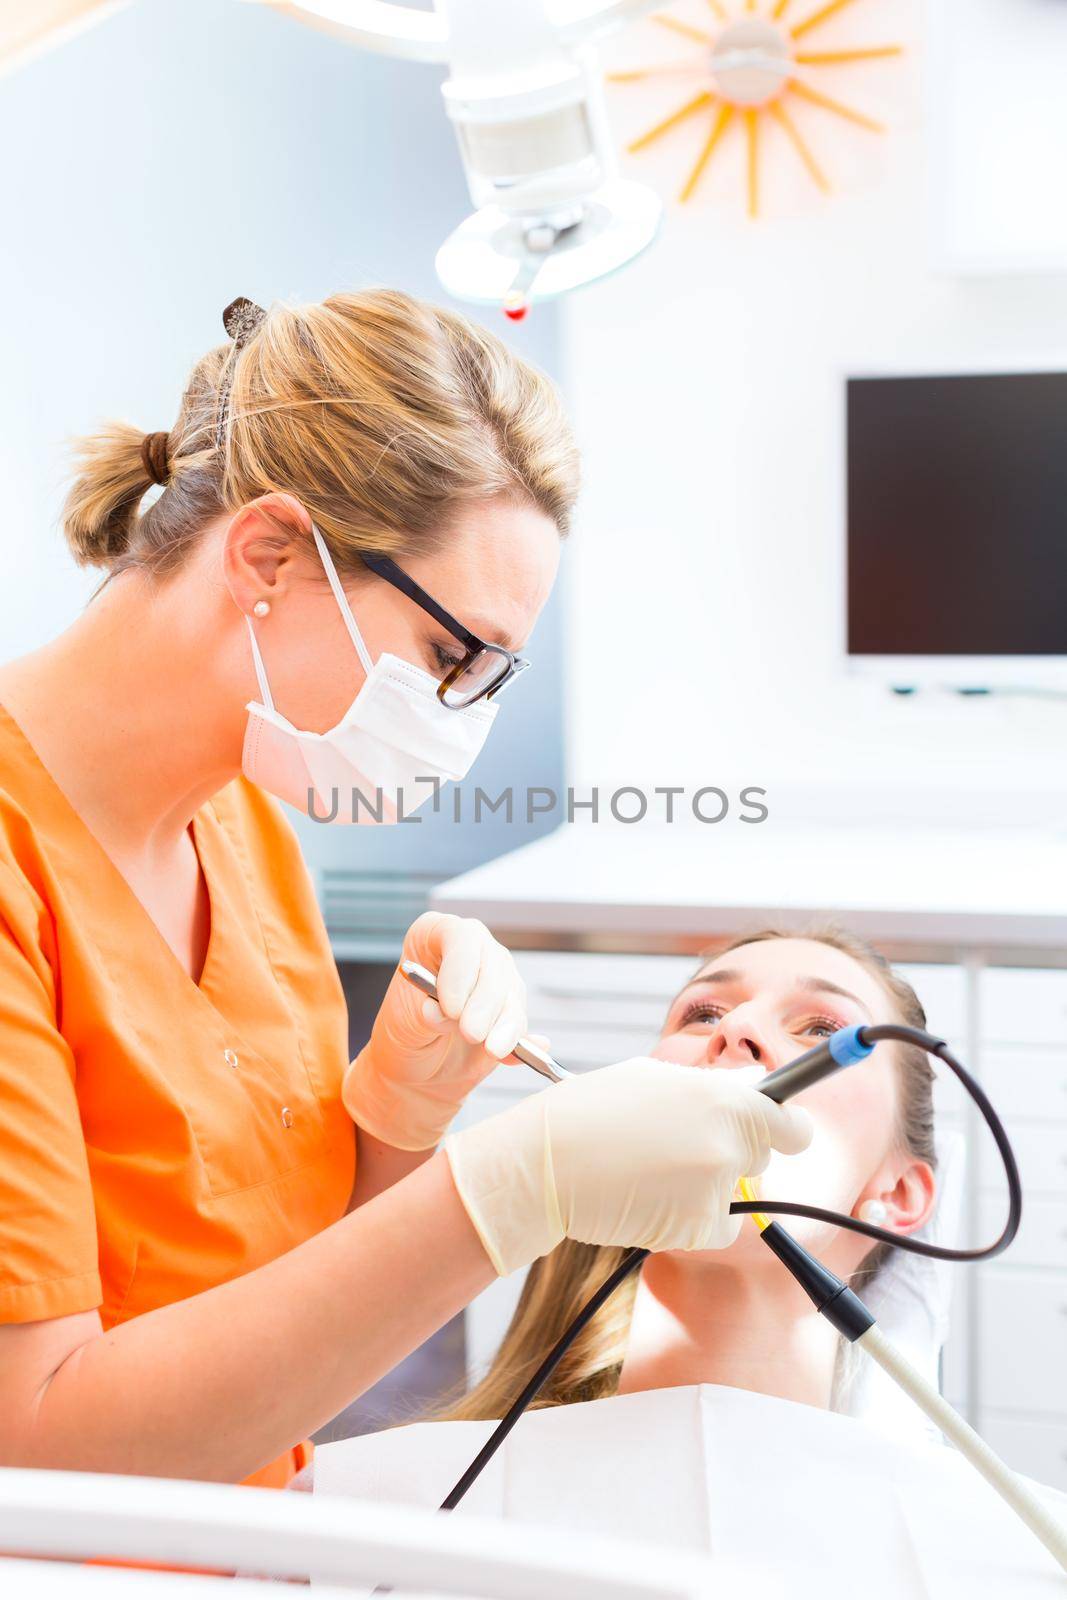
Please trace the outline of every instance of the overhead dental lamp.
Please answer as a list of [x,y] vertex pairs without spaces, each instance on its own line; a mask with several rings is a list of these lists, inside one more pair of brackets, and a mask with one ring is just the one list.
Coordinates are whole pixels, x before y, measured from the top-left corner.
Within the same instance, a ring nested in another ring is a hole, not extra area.
[[662,207],[654,190],[618,177],[603,105],[601,80],[590,48],[661,0],[451,0],[434,0],[433,11],[377,0],[271,0],[279,8],[315,21],[362,47],[418,61],[447,64],[450,74],[442,89],[447,114],[454,125],[475,210],[440,247],[435,267],[445,289],[460,300],[498,304],[515,320],[536,300],[552,297],[611,273],[637,256],[655,238]]

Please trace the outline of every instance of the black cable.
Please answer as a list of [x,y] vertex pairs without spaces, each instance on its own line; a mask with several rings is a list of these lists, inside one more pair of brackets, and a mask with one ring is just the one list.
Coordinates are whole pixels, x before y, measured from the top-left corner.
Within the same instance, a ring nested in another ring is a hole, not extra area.
[[872,1045],[886,1039],[916,1045],[945,1063],[961,1082],[979,1108],[1001,1156],[1009,1193],[1009,1212],[1003,1231],[991,1245],[975,1250],[955,1249],[900,1235],[862,1220],[820,1208],[791,1202],[767,1200],[733,1202],[729,1208],[731,1214],[763,1213],[796,1216],[832,1223],[905,1251],[940,1260],[959,1262],[975,1262],[991,1258],[1003,1252],[1015,1238],[1021,1220],[1022,1198],[1020,1175],[1014,1153],[999,1117],[981,1086],[952,1054],[945,1042],[921,1030],[900,1024],[862,1025],[859,1032],[862,1041]]
[[441,1511],[454,1509],[544,1385],[576,1337],[619,1286],[648,1256],[649,1250],[635,1249],[628,1254],[583,1307],[526,1385],[483,1447],[441,1505]]
[[[980,1261],[1002,1253],[1014,1239],[1021,1219],[1022,1199],[1020,1175],[1014,1153],[999,1117],[979,1084],[952,1054],[945,1042],[919,1029],[900,1024],[864,1025],[857,1031],[862,1042],[871,1046],[886,1039],[916,1045],[945,1063],[961,1082],[980,1110],[1001,1155],[1009,1191],[1009,1212],[1005,1227],[993,1244],[978,1250],[961,1250],[932,1244],[895,1233],[847,1215],[799,1203],[771,1200],[735,1201],[728,1207],[731,1214],[765,1213],[797,1216],[830,1223],[909,1252],[947,1261]],[[621,1284],[644,1262],[650,1251],[640,1248],[631,1250],[580,1311],[521,1392],[439,1508],[445,1512],[457,1506],[555,1370],[579,1333]],[[838,1070],[848,1062],[833,1065],[830,1070]]]

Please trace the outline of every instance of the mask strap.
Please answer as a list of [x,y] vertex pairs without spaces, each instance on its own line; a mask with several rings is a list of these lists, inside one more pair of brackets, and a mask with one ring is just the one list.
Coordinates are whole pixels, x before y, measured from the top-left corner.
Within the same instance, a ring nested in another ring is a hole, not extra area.
[[317,527],[312,522],[312,532],[326,575],[359,658],[366,674],[370,674],[373,666],[373,662],[357,625],[328,548]]
[[274,704],[268,683],[264,664],[253,624],[250,616],[246,614],[245,618],[250,640],[254,666],[262,702],[268,710],[274,711]]
[[[330,553],[317,527],[312,523],[312,533],[328,580],[355,648],[365,672],[369,675],[374,664],[356,623]],[[254,666],[262,702],[268,710],[275,711],[274,702],[270,691],[265,668],[252,619],[246,614],[245,619],[248,630]]]

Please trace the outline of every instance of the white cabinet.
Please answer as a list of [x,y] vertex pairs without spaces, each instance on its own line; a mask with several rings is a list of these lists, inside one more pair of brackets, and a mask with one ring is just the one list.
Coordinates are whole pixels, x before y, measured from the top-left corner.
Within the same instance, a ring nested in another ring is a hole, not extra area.
[[[1019,1166],[1025,1202],[1028,1197],[1067,1195],[1067,1123],[1029,1123],[1009,1116],[1003,1119]],[[978,1153],[978,1164],[981,1186],[1004,1194],[1004,1183],[1000,1158],[991,1138],[983,1132]]]
[[958,1053],[966,1066],[967,993],[964,973],[959,967],[910,963],[897,963],[895,969],[914,989],[925,1010],[929,1031],[946,1041],[954,1052]]
[[[1004,968],[985,971],[980,976],[980,1030],[979,1075],[1005,1125],[1019,1164],[1024,1200],[1020,1233],[1008,1252],[977,1271],[975,1319],[976,1426],[1013,1467],[1058,1489],[1067,1485],[1067,972]],[[1002,1225],[1005,1212],[1005,1184],[993,1141],[984,1135],[978,1152],[975,1212],[981,1237],[990,1238]]]
[[[981,1267],[953,1267],[952,1333],[942,1361],[944,1392],[1015,1468],[1056,1487],[1067,1487],[1067,972],[995,968],[977,972],[970,995],[967,974],[957,965],[901,966],[923,1002],[931,1031],[942,1036],[985,1086],[1009,1133],[1023,1179],[1024,1207],[1021,1231],[1007,1255]],[[650,1050],[670,1001],[698,965],[692,956],[622,955],[542,951],[516,953],[527,988],[531,1030],[549,1035],[555,1055],[568,1067],[586,1069]],[[1006,1214],[1006,1191],[996,1148],[954,1077],[940,1068],[935,1086],[935,1113],[941,1124],[963,1129],[975,1158],[969,1162],[961,1244],[988,1242],[1000,1231]],[[499,1342],[521,1288],[520,1274],[480,1296],[468,1313],[468,1356],[472,1371],[483,1369]],[[525,1068],[500,1068],[472,1099],[464,1118],[484,1116],[541,1085]]]
[[1067,1041],[1047,1046],[985,1044],[982,1051],[982,1082],[1001,1117],[1021,1121],[1059,1122],[1067,1120]]
[[993,968],[982,973],[981,1002],[983,1039],[990,1044],[1005,1043],[1011,1046],[1026,1044],[1044,1046],[1067,1045],[1067,972],[1029,969]]
[[531,1029],[549,1036],[554,1055],[565,1065],[577,1070],[604,1065],[636,1055],[646,1054],[656,1041],[667,1007],[676,993],[698,968],[697,958],[686,957],[520,952],[516,956],[526,987]]
[[1029,1419],[990,1411],[983,1415],[982,1433],[992,1448],[1013,1466],[1035,1480],[1062,1491],[1067,1491],[1067,1423],[1062,1419],[1049,1421]]
[[1028,1415],[1030,1420],[1047,1419],[1050,1412],[1064,1413],[1064,1426],[1067,1430],[1063,1367],[1067,1343],[1067,1274],[1061,1271],[1044,1272],[994,1267],[978,1270],[978,1318],[981,1331],[978,1356],[978,1374],[982,1409]]
[[[1018,1235],[1005,1258],[1005,1269],[1015,1267],[1064,1268],[1067,1263],[1067,1194],[1058,1197],[1036,1196],[1029,1194],[1024,1176],[1024,1203],[1022,1220]],[[1006,1215],[1006,1201],[1002,1185],[1000,1191],[985,1190],[978,1196],[979,1238],[990,1241],[1003,1227]],[[1063,1333],[1067,1341],[1067,1327]]]

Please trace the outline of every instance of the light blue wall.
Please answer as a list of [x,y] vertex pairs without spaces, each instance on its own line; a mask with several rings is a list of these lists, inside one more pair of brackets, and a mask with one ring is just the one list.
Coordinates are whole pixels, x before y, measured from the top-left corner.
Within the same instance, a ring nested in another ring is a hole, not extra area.
[[[444,301],[431,267],[436,245],[469,208],[462,172],[440,102],[437,70],[371,56],[263,7],[222,0],[138,0],[126,10],[0,82],[1,213],[0,302],[3,306],[0,460],[4,513],[0,527],[0,659],[18,654],[53,634],[73,616],[96,580],[73,569],[57,528],[67,438],[112,414],[148,428],[166,428],[173,417],[184,377],[196,356],[222,337],[219,312],[233,296],[318,298],[333,290],[383,282]],[[509,692],[476,778],[493,793],[505,782],[559,785],[562,770],[560,628],[553,605],[531,644],[537,668]],[[526,826],[489,822],[473,830],[438,819],[393,830],[304,827],[309,853],[317,865],[445,875],[531,836]],[[552,311],[541,311],[520,329],[487,312],[486,323],[551,373],[557,366],[557,327]]]

